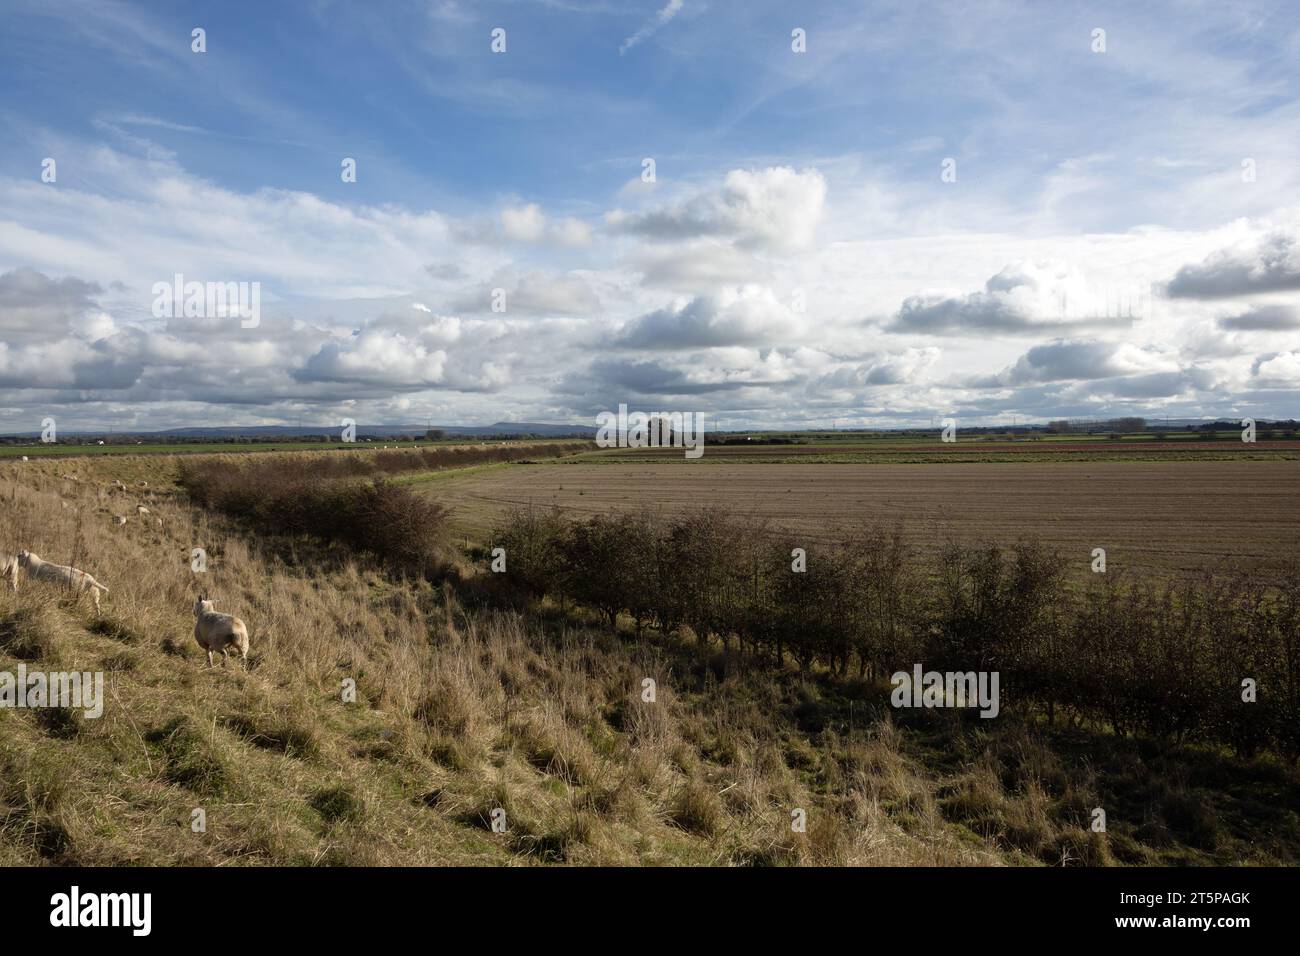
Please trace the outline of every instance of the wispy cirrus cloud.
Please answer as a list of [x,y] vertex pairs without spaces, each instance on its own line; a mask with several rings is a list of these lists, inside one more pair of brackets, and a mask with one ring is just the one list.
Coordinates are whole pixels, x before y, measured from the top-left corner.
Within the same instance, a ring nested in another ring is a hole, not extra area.
[[664,7],[660,9],[654,18],[631,35],[624,39],[619,48],[620,55],[624,54],[630,49],[646,40],[674,18],[682,9],[684,5],[684,0],[668,0]]

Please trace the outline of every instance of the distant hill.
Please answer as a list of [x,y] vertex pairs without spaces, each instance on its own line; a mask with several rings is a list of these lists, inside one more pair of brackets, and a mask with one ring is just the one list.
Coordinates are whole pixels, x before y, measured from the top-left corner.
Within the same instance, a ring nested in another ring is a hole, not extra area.
[[[499,422],[494,424],[465,426],[403,424],[387,425],[357,425],[356,431],[357,437],[391,437],[403,435],[423,436],[431,427],[448,435],[481,436],[493,436],[527,434],[553,436],[593,435],[596,427],[589,425],[522,422]],[[277,436],[296,437],[337,433],[340,425],[306,427],[291,426],[211,427],[169,429],[148,433],[178,437],[233,437],[246,436],[273,437]]]
[[[500,437],[518,435],[533,435],[551,437],[592,437],[596,430],[594,425],[523,422],[498,422],[491,425],[456,426],[407,424],[401,425],[357,425],[356,437],[386,438],[406,435],[422,437],[431,427],[451,436],[480,437]],[[118,438],[126,435],[174,439],[191,438],[195,439],[276,438],[293,438],[323,435],[337,436],[342,426],[228,426],[194,427],[136,431],[116,430]],[[69,429],[61,432],[69,437],[102,436],[107,433],[102,430],[78,430]],[[0,437],[17,438],[39,438],[40,431],[10,433]]]

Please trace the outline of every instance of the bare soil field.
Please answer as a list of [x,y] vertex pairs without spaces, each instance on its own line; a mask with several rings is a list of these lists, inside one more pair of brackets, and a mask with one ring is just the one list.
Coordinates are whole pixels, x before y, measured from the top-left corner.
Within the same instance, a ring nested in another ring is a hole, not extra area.
[[677,511],[714,504],[805,534],[814,542],[833,530],[861,520],[903,526],[910,539],[938,549],[950,540],[1007,544],[1031,535],[1077,558],[1082,572],[1088,569],[1092,548],[1106,548],[1108,569],[1153,572],[1213,570],[1233,565],[1269,573],[1281,572],[1300,558],[1300,514],[1295,507],[1300,476],[1293,461],[1246,461],[986,463],[957,468],[928,464],[715,463],[580,463],[514,466],[472,475],[451,475],[421,486],[451,508],[461,533],[482,538],[505,509],[528,504],[590,514],[643,508]]
[[[886,439],[798,444],[739,444],[706,443],[707,453],[697,462],[744,461],[796,461],[886,463],[894,462],[935,463],[982,461],[1103,460],[1152,461],[1207,460],[1300,460],[1300,440],[1278,439],[1248,443],[1237,440],[1127,440],[1085,439],[1009,440],[982,438],[961,438],[951,444],[932,440]],[[593,460],[638,462],[647,461],[683,461],[682,448],[663,448],[619,449],[595,453]]]

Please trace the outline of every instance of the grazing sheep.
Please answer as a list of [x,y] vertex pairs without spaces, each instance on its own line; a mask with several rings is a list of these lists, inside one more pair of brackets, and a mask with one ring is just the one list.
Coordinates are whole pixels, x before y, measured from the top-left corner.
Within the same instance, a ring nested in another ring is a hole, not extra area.
[[128,520],[126,516],[114,516],[113,520],[115,525],[121,526],[126,524]]
[[223,656],[223,667],[228,657],[228,650],[233,649],[240,653],[242,661],[246,663],[249,645],[249,639],[246,626],[242,620],[232,615],[216,612],[212,601],[200,595],[195,604],[194,613],[196,620],[194,635],[197,643],[207,654],[209,667],[213,667],[213,654],[219,650]]
[[137,505],[136,508],[137,513],[141,515],[147,515],[151,514],[150,509],[142,505]]
[[17,556],[10,554],[6,552],[0,551],[0,577],[8,576],[11,580],[12,589],[16,592],[18,588],[18,580],[19,568]]
[[78,593],[89,592],[93,599],[96,612],[100,610],[100,592],[108,593],[108,589],[82,570],[45,561],[33,553],[23,550],[17,555],[17,563],[27,574],[29,578],[50,581],[66,585]]

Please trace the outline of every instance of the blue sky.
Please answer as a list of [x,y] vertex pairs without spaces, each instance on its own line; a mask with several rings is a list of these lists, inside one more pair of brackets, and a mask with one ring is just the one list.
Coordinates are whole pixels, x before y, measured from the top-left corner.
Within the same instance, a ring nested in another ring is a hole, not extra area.
[[[726,425],[908,424],[950,414],[981,422],[1115,414],[1300,416],[1300,163],[1300,12],[1292,3],[1170,4],[719,2],[130,3],[17,1],[0,13],[0,428],[29,430],[52,409],[72,427],[334,421],[582,421],[617,405],[707,412]],[[179,272],[197,281],[261,283],[262,319],[254,329],[220,318],[158,316],[151,287]],[[340,180],[342,158],[357,160],[357,182]],[[206,53],[191,51],[193,28],[206,30]],[[493,29],[506,30],[506,52],[491,51]],[[57,161],[57,181],[41,181],[44,159]],[[806,53],[791,49],[794,29],[806,31]],[[655,160],[655,182],[642,181],[644,159]]]

